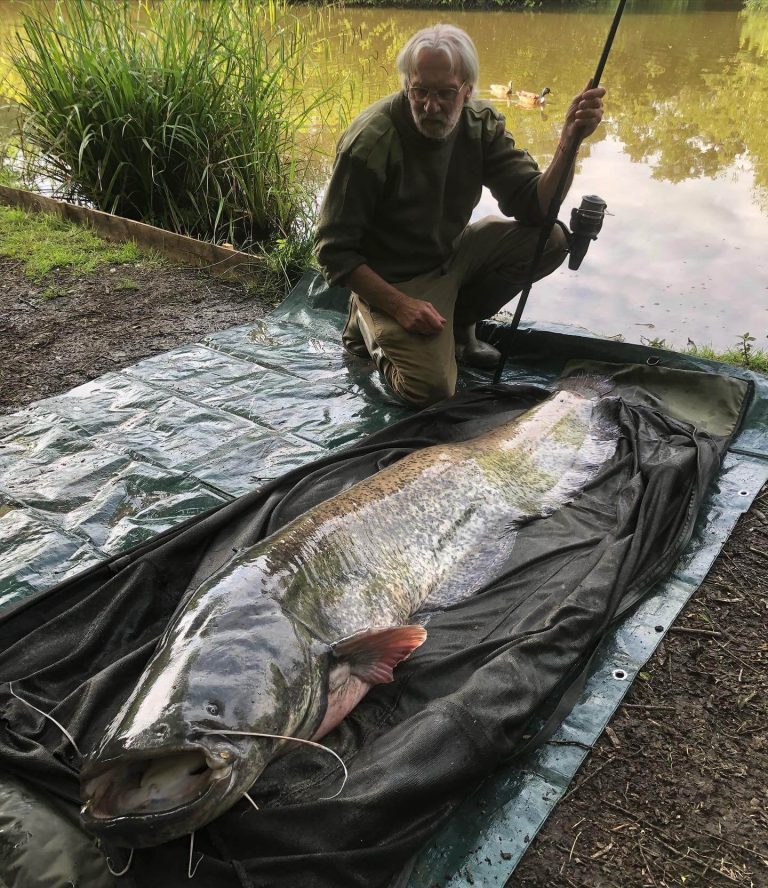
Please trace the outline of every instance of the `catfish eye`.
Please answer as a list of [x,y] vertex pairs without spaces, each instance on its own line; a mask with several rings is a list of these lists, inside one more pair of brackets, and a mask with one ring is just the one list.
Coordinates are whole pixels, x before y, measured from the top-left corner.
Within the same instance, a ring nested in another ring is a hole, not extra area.
[[212,702],[206,704],[205,708],[208,713],[213,716],[217,716],[219,713],[219,706]]

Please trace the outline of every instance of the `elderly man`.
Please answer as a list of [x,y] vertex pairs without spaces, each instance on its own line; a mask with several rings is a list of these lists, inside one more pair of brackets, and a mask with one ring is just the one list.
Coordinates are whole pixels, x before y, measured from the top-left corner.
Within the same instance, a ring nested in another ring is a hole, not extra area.
[[[478,84],[479,58],[470,36],[455,26],[439,24],[416,33],[403,48],[397,60],[403,91],[382,99],[360,114],[341,137],[331,178],[320,213],[316,239],[317,255],[327,281],[349,287],[353,293],[342,343],[353,354],[372,357],[391,388],[410,404],[425,406],[455,393],[458,359],[477,366],[494,366],[499,352],[475,338],[475,321],[491,316],[522,290],[544,218],[565,167],[567,150],[593,132],[602,118],[604,89],[586,89],[574,98],[567,112],[554,158],[543,174],[528,153],[517,148],[501,114],[488,103],[471,98]],[[555,225],[536,273],[539,278],[551,273],[566,257],[566,243],[562,230]],[[487,185],[505,217],[487,217],[470,226],[469,219]]]

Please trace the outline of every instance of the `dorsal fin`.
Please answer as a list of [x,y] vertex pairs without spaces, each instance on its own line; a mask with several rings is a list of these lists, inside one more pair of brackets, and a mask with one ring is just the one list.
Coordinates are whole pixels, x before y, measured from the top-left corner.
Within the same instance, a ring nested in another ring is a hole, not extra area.
[[331,647],[334,654],[338,659],[347,661],[351,674],[370,684],[384,683],[393,681],[393,668],[406,658],[425,641],[428,632],[420,625],[405,625],[378,629],[365,629],[335,643]]

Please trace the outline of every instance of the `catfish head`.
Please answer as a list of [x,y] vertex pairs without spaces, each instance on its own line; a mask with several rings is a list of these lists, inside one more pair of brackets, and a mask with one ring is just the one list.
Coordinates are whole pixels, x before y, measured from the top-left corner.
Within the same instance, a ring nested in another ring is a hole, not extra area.
[[284,612],[279,602],[265,595],[234,596],[231,587],[226,595],[211,595],[191,600],[170,625],[133,692],[107,730],[102,742],[87,758],[81,773],[82,822],[88,831],[118,846],[149,847],[189,833],[212,821],[244,796],[271,760],[293,746],[284,740],[245,736],[250,734],[317,739],[337,724],[375,682],[391,680],[393,667],[423,641],[427,634],[420,625],[361,632],[332,645],[318,640],[303,624]]
[[155,845],[190,832],[211,821],[241,798],[278,751],[279,743],[267,739],[216,733],[230,731],[302,736],[312,732],[324,715],[323,694],[329,649],[313,640],[303,626],[285,615],[278,602],[263,594],[244,599],[228,583],[227,587],[194,597],[176,614],[132,694],[108,728],[98,748],[87,758],[81,774],[82,821],[87,830],[117,845],[136,847]]

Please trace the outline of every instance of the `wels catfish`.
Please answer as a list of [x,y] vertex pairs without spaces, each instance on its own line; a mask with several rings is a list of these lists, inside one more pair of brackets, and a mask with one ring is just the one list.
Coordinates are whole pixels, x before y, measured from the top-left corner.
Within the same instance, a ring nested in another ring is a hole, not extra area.
[[133,692],[85,763],[81,776],[83,824],[93,833],[120,845],[149,846],[186,834],[206,824],[241,799],[273,757],[287,750],[286,736],[317,740],[338,724],[376,683],[391,681],[394,667],[424,641],[429,613],[468,596],[495,577],[513,545],[519,525],[552,513],[575,495],[615,450],[618,434],[605,399],[590,380],[572,381],[522,415],[471,440],[423,448],[326,500],[235,557],[184,598]]

